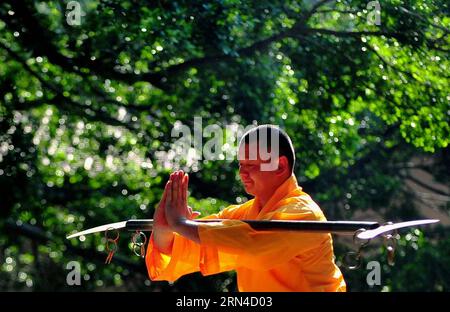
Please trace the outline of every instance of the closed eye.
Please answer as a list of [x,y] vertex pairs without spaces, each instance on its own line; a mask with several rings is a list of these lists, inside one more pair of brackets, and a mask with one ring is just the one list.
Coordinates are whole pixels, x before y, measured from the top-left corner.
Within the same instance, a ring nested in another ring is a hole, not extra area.
[[252,170],[257,168],[257,165],[239,165],[240,170],[241,169]]

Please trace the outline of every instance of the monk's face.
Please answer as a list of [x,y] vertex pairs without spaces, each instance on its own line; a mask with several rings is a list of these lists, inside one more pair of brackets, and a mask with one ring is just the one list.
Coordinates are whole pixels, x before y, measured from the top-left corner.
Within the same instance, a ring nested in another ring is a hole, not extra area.
[[[266,169],[268,163],[274,160],[262,160],[260,154],[256,153],[255,157],[250,157],[249,149],[257,148],[256,143],[250,143],[241,146],[239,150],[239,171],[240,177],[246,192],[251,195],[255,196],[259,196],[263,195],[265,198],[268,194],[272,194],[276,189],[286,178],[286,173],[282,174],[279,169],[269,170],[261,170],[261,164],[266,163]],[[245,157],[244,153],[245,150]]]

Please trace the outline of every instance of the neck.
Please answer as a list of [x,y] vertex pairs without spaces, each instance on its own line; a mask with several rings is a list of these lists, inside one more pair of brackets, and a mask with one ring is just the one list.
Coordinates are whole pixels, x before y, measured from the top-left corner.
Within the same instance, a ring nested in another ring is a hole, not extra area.
[[272,187],[271,191],[263,193],[258,195],[259,206],[259,210],[261,210],[266,204],[270,199],[276,191],[290,176],[288,176],[283,179],[282,179]]
[[269,200],[271,196],[272,196],[274,192],[271,193],[266,195],[267,194],[259,196],[258,195],[259,206],[259,210],[263,210],[262,209]]

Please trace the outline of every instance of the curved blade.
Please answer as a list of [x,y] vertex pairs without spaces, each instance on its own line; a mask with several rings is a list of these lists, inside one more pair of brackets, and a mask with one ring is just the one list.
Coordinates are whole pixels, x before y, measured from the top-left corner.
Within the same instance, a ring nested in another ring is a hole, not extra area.
[[113,223],[100,226],[89,229],[79,232],[75,233],[66,237],[69,239],[81,236],[99,232],[103,232],[109,229],[121,229],[126,227],[126,225],[127,221],[123,221],[121,222]]
[[371,239],[376,237],[384,233],[389,232],[393,230],[402,228],[428,224],[439,222],[441,220],[433,219],[426,219],[424,220],[420,220],[404,222],[396,223],[394,224],[384,225],[372,230],[368,230],[360,233],[356,236],[360,239]]

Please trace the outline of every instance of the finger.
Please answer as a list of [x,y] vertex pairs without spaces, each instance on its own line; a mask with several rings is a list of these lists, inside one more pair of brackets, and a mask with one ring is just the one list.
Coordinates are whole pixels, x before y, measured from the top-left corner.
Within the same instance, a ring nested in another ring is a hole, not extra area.
[[184,203],[183,192],[184,178],[184,174],[180,171],[178,183],[178,204],[184,208],[185,208]]
[[185,192],[185,196],[186,206],[188,203],[188,197],[189,193],[187,192],[189,192],[188,188],[189,184],[189,176],[190,175],[186,174],[186,179]]
[[191,215],[192,218],[195,218],[201,215],[201,212],[197,211],[193,211]]
[[173,185],[172,181],[169,181],[167,184],[168,189],[167,190],[166,203],[166,207],[169,206],[171,206],[172,202],[172,183]]
[[172,203],[175,204],[177,203],[178,197],[178,173],[177,173],[174,178],[174,179],[172,187]]
[[168,182],[167,182],[164,189],[160,202],[157,204],[156,209],[154,213],[154,218],[158,219],[162,218],[165,219],[165,206],[167,198],[168,184]]
[[170,174],[170,178],[168,179],[173,180],[174,174],[175,176],[176,171],[175,171]]
[[182,190],[183,202],[184,205],[187,205],[187,200],[188,184],[188,175],[186,174],[184,174],[183,179],[183,186]]
[[177,171],[173,171],[175,172],[171,173],[170,177],[170,181],[172,181],[173,182],[177,173]]
[[183,190],[183,185],[184,175],[183,171],[180,170],[179,173],[178,178],[177,193],[177,206],[179,210],[180,214],[181,214],[184,216],[186,216],[187,215],[186,206],[184,203]]
[[[178,172],[178,183],[181,184],[183,179],[183,172],[184,171],[180,170]],[[180,186],[179,184],[178,186]]]
[[167,196],[167,194],[169,187],[169,181],[168,181],[165,186],[162,197],[160,203],[160,204],[164,204],[166,200]]
[[184,188],[185,179],[184,174],[180,174],[179,187],[179,199],[180,203],[184,208],[185,206],[185,186]]

